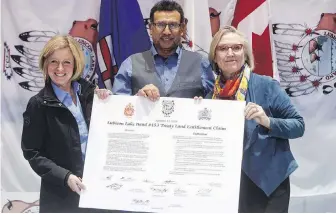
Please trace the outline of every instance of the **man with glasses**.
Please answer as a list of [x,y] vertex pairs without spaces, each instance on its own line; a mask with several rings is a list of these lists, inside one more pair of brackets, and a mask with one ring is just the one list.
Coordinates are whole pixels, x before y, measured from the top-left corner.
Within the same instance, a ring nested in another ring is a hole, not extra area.
[[185,34],[184,13],[182,8],[177,2],[166,0],[162,0],[154,5],[150,13],[150,22],[149,27],[152,40],[152,46],[150,50],[140,53],[134,54],[126,59],[121,65],[115,78],[112,90],[114,94],[145,96],[152,100],[157,100],[160,96],[167,97],[177,97],[186,98],[203,97],[214,88],[214,75],[210,63],[198,53],[183,50],[181,44],[181,37]]

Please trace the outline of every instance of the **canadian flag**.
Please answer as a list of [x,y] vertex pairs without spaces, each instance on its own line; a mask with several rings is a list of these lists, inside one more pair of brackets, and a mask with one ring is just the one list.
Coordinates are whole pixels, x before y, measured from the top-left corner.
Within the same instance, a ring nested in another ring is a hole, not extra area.
[[269,2],[266,0],[235,0],[237,1],[232,22],[232,25],[245,34],[252,45],[253,51],[255,58],[256,67],[254,72],[259,74],[264,75],[270,76],[278,79],[272,64],[272,53],[269,23]]

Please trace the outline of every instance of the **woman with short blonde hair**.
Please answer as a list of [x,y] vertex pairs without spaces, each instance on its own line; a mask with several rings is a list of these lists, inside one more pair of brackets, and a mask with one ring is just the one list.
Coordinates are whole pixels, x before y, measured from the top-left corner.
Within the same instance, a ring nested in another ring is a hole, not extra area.
[[[85,187],[82,182],[81,178],[82,176],[88,137],[88,131],[90,120],[94,93],[96,86],[87,81],[81,77],[84,67],[84,57],[80,46],[76,40],[68,35],[57,35],[46,43],[40,55],[39,66],[43,73],[45,80],[45,85],[43,89],[29,100],[26,110],[23,114],[23,122],[22,141],[21,145],[24,157],[29,163],[32,168],[41,178],[40,201],[40,212],[51,212],[55,213],[62,212],[70,213],[75,212],[97,212],[93,209],[83,209],[78,207],[79,201],[79,194]],[[96,89],[99,98],[107,97],[109,92],[103,89]]]
[[39,68],[43,71],[44,79],[47,80],[48,76],[47,71],[47,67],[50,62],[47,61],[48,57],[54,53],[54,51],[65,48],[69,48],[74,58],[74,73],[71,79],[71,81],[76,80],[80,78],[83,72],[85,64],[85,60],[84,55],[82,51],[82,49],[78,42],[71,36],[69,35],[58,35],[49,40],[48,42],[41,51],[39,59]]

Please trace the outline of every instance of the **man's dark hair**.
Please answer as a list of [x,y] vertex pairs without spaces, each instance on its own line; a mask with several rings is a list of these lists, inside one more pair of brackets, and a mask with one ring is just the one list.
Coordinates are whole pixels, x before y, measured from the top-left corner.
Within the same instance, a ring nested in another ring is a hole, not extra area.
[[184,22],[184,13],[182,8],[181,5],[174,1],[170,0],[164,0],[157,2],[152,8],[150,12],[150,22],[153,23],[154,21],[154,13],[158,11],[175,11],[179,12],[181,19],[180,18],[180,23]]

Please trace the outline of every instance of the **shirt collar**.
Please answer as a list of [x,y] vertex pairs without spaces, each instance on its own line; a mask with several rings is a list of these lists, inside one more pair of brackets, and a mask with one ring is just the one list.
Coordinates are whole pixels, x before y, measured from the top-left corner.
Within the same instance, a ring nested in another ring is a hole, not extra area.
[[[154,57],[155,56],[159,56],[157,51],[155,47],[154,46],[153,42],[152,44],[151,49],[150,49]],[[180,46],[178,46],[175,52],[177,55],[178,57],[180,55],[181,51],[182,50]]]
[[[60,88],[52,81],[51,80],[51,84],[55,94],[58,99],[59,99],[62,103],[65,99],[69,94],[69,93],[65,91]],[[75,93],[77,93],[80,89],[80,85],[77,81],[73,81],[75,82],[72,82],[72,86]]]

